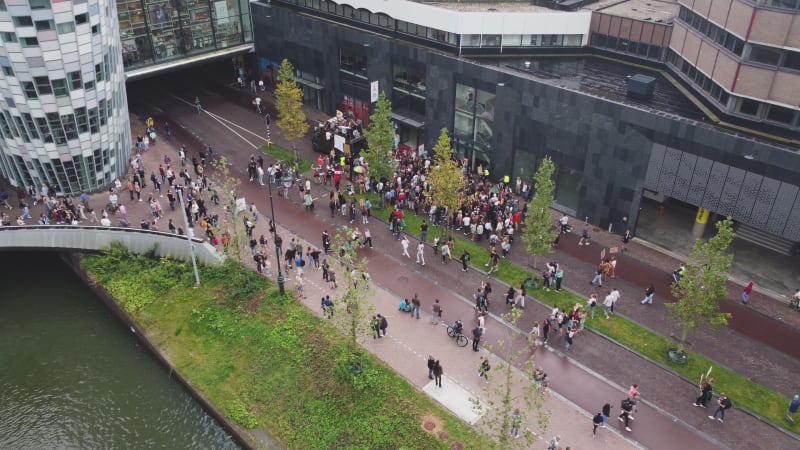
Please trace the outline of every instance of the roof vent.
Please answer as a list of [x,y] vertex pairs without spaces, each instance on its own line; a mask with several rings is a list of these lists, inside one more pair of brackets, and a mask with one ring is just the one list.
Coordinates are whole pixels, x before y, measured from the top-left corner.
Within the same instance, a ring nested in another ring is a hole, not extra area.
[[641,74],[636,74],[631,76],[626,76],[627,92],[629,96],[643,100],[649,100],[653,95],[657,78]]

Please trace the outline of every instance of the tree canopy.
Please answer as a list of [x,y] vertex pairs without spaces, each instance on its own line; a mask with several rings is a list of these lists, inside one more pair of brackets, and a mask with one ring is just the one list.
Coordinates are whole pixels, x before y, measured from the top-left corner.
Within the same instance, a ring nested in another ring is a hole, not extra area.
[[535,195],[529,205],[522,235],[522,239],[526,249],[533,259],[532,263],[535,270],[538,257],[552,252],[551,245],[556,236],[556,232],[552,229],[552,220],[549,209],[554,201],[554,194],[555,184],[552,177],[555,172],[555,166],[550,157],[546,156],[542,161],[533,178],[534,182]]
[[457,161],[454,160],[451,140],[446,128],[443,127],[436,145],[433,150],[433,163],[430,168],[427,179],[430,186],[432,202],[439,207],[444,207],[447,211],[447,224],[451,223],[449,218],[462,204],[462,189],[464,182],[463,172]]
[[394,140],[394,124],[392,118],[391,103],[386,97],[385,93],[381,90],[376,104],[374,113],[370,117],[370,123],[368,128],[364,133],[368,143],[368,150],[360,152],[367,164],[370,175],[378,179],[389,178],[393,175],[394,171],[395,162],[393,154]]
[[294,74],[294,68],[288,60],[284,59],[281,64],[279,70],[279,82],[275,91],[277,115],[278,113],[277,124],[286,138],[292,142],[293,149],[295,148],[296,140],[303,137],[308,129],[308,125],[304,111],[302,109],[302,103],[303,93],[297,84]]

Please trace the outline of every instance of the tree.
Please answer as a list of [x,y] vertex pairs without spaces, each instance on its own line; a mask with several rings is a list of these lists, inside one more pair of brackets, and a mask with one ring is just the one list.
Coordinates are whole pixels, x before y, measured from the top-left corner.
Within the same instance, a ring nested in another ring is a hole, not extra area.
[[720,325],[725,326],[731,314],[719,312],[719,302],[727,297],[726,283],[727,279],[726,273],[730,268],[733,256],[727,253],[728,248],[735,236],[732,219],[729,217],[716,223],[717,234],[707,241],[697,240],[690,254],[685,270],[678,283],[672,285],[672,294],[679,301],[666,305],[671,316],[677,320],[676,326],[681,330],[678,352],[685,361],[685,344],[688,333],[698,328],[700,324],[706,323],[713,329]]
[[379,180],[384,178],[389,179],[394,173],[395,160],[393,155],[394,139],[394,126],[392,118],[391,103],[386,97],[385,93],[382,91],[379,95],[373,115],[370,116],[370,124],[368,128],[364,133],[368,143],[368,150],[360,152],[368,166],[369,173]]
[[296,140],[302,138],[305,134],[308,128],[305,114],[302,108],[303,91],[297,85],[294,74],[294,68],[288,60],[284,59],[281,64],[279,70],[279,83],[275,91],[277,115],[277,124],[283,133],[285,138],[291,141],[296,160],[297,159],[296,148]]
[[[543,436],[549,424],[549,416],[543,409],[544,396],[538,393],[536,385],[532,382],[535,369],[534,357],[529,352],[527,337],[516,327],[523,310],[514,307],[510,312],[502,315],[503,320],[511,325],[503,328],[507,333],[506,338],[493,345],[487,345],[490,351],[500,357],[502,362],[495,364],[490,373],[494,374],[491,380],[490,388],[486,389],[488,407],[484,406],[478,399],[472,398],[473,409],[479,414],[484,413],[483,422],[485,430],[494,437],[496,443],[500,449],[523,448],[532,448],[538,435]],[[538,430],[534,432],[524,427],[520,427],[520,434],[524,439],[517,440],[510,435],[514,420],[512,416],[516,409],[520,410],[521,417],[517,420],[524,424],[524,414],[535,414]],[[516,365],[524,366],[524,375],[517,370]]]
[[552,243],[555,239],[556,233],[552,228],[552,220],[549,209],[554,201],[553,193],[555,186],[553,175],[555,171],[555,166],[548,155],[542,161],[533,178],[534,182],[535,195],[529,204],[522,237],[523,242],[527,251],[532,257],[532,266],[535,271],[538,256],[549,254],[552,250]]
[[355,375],[361,372],[361,353],[358,343],[359,337],[370,335],[373,309],[372,304],[366,299],[366,291],[368,287],[368,275],[364,276],[366,272],[367,259],[359,259],[355,248],[359,243],[352,239],[353,230],[345,225],[334,237],[334,251],[338,251],[338,263],[334,264],[336,274],[341,276],[343,291],[337,302],[337,312],[334,317],[335,323],[346,340],[344,362],[351,374]]
[[463,173],[454,157],[450,138],[446,128],[443,128],[434,150],[433,163],[428,173],[427,180],[430,186],[431,203],[446,210],[445,216],[449,228],[452,223],[450,216],[461,207],[462,199],[462,190],[464,182]]

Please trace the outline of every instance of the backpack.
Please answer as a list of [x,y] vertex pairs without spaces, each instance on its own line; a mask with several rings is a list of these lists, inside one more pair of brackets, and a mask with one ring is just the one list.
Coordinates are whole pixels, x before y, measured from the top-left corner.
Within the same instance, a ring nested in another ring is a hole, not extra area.
[[621,409],[624,411],[628,411],[632,410],[633,406],[633,405],[630,399],[626,398],[621,402]]

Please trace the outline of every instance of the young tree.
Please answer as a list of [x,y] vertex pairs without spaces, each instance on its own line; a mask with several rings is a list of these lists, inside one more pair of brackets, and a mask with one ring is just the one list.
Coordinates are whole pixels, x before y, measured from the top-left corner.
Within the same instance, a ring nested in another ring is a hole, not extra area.
[[275,91],[277,115],[277,124],[286,138],[291,141],[295,159],[297,159],[296,148],[296,140],[302,138],[308,129],[308,125],[305,114],[302,108],[302,104],[303,92],[298,86],[295,79],[293,65],[285,58],[279,68],[279,76],[280,80]]
[[549,209],[554,201],[554,192],[555,184],[552,178],[556,168],[548,155],[542,161],[533,178],[534,182],[535,195],[529,204],[522,237],[523,242],[527,251],[532,257],[532,266],[535,271],[538,257],[552,252],[552,244],[557,234],[552,228],[552,220]]
[[462,201],[462,190],[464,182],[463,173],[454,157],[450,138],[446,128],[443,128],[436,145],[433,150],[434,155],[432,164],[427,175],[427,180],[430,186],[431,203],[446,210],[445,216],[449,229],[453,221],[449,220],[454,211],[460,208]]
[[358,338],[370,335],[372,331],[371,322],[374,309],[366,297],[366,291],[368,287],[368,274],[365,278],[367,259],[359,259],[356,250],[358,242],[351,240],[354,231],[345,225],[334,237],[333,251],[338,252],[338,263],[334,264],[336,274],[341,276],[342,286],[343,291],[338,300],[337,311],[334,317],[335,323],[346,340],[344,361],[351,374],[358,374],[361,370],[361,351],[358,344]]
[[717,234],[707,241],[697,240],[690,254],[684,273],[679,282],[672,285],[672,294],[678,301],[666,305],[671,316],[677,320],[676,326],[681,330],[678,352],[685,359],[685,344],[688,333],[698,328],[699,324],[706,323],[713,329],[720,325],[725,326],[730,315],[719,311],[719,302],[727,297],[726,283],[727,279],[725,274],[731,266],[732,255],[727,253],[728,248],[735,236],[732,219],[730,217],[716,223]]
[[242,262],[248,253],[247,249],[249,240],[245,228],[245,220],[248,215],[248,210],[240,211],[237,207],[236,202],[238,194],[237,192],[241,181],[231,173],[226,157],[220,156],[212,165],[214,171],[211,177],[212,182],[210,188],[216,191],[222,210],[214,208],[210,198],[205,202],[211,212],[209,216],[216,213],[218,217],[217,233],[218,239],[222,239],[222,234],[227,233],[229,237],[228,245],[223,249],[227,256],[232,257]]
[[391,103],[386,97],[385,93],[382,91],[379,95],[374,114],[370,116],[370,124],[368,128],[364,133],[368,143],[368,150],[360,152],[368,166],[369,173],[379,180],[384,178],[389,179],[393,175],[394,171],[395,162],[393,154],[394,138],[394,126],[391,113]]
[[[483,423],[486,432],[493,436],[499,449],[524,448],[533,448],[537,435],[542,436],[546,431],[550,418],[543,407],[544,395],[537,392],[537,388],[533,381],[535,366],[534,358],[530,353],[526,335],[519,331],[517,324],[522,314],[522,309],[514,308],[509,312],[502,315],[503,319],[511,325],[503,328],[507,333],[504,339],[499,341],[494,345],[487,346],[491,351],[501,358],[501,362],[493,367],[490,372],[493,376],[486,391],[488,408],[484,406],[479,400],[472,398],[473,409],[479,414],[484,412]],[[535,432],[523,426],[526,414],[534,414],[538,428]],[[516,424],[519,428],[519,434],[525,439],[517,439],[510,433]],[[517,370],[518,365],[524,368],[524,375]],[[520,417],[512,416],[518,408]]]

